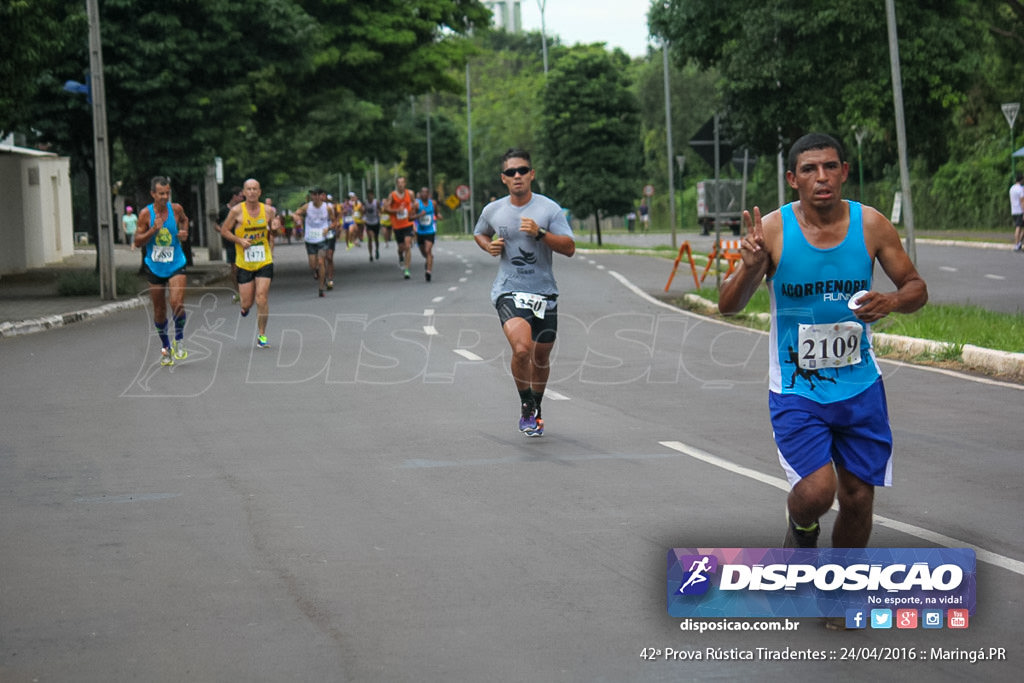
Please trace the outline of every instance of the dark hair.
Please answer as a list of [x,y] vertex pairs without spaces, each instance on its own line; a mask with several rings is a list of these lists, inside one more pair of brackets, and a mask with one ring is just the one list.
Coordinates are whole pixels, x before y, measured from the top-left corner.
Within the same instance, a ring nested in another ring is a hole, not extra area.
[[795,173],[796,169],[796,162],[799,155],[810,150],[829,149],[835,149],[839,157],[840,162],[846,162],[844,149],[840,143],[833,137],[822,133],[810,133],[798,139],[790,148],[787,159],[787,170]]
[[171,186],[171,180],[165,176],[155,176],[151,178],[150,188],[151,192],[156,190],[157,185],[162,185]]
[[520,158],[525,160],[529,163],[532,163],[530,155],[527,151],[519,148],[509,148],[501,158],[502,166],[511,158]]

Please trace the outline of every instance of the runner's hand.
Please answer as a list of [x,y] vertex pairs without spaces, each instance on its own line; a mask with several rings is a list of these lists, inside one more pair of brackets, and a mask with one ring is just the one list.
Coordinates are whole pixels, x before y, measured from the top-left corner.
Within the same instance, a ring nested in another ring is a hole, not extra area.
[[747,233],[741,243],[741,251],[743,262],[747,267],[753,267],[763,264],[768,255],[764,249],[765,241],[761,213],[759,207],[755,206],[753,210],[753,217],[749,211],[743,211],[743,221],[747,228]]

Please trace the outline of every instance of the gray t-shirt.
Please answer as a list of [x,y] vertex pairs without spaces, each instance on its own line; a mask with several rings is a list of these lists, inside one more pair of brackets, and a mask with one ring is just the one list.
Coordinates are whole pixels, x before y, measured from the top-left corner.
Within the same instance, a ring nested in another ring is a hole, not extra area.
[[534,193],[529,203],[521,207],[513,206],[508,195],[484,206],[473,233],[493,237],[496,233],[506,241],[500,257],[499,270],[491,289],[491,302],[496,302],[500,295],[513,292],[524,292],[548,296],[558,294],[558,289],[552,270],[552,248],[524,232],[520,232],[520,219],[524,217],[533,219],[540,227],[553,234],[574,237],[560,205],[545,196]]

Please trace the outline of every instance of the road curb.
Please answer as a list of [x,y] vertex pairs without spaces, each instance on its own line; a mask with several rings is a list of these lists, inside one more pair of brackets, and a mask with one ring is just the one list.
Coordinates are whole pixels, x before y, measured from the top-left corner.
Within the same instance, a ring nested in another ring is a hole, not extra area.
[[[0,322],[0,339],[36,333],[67,326],[71,324],[145,306],[148,294],[141,294],[131,298],[113,302],[90,308],[64,313],[17,321]],[[190,287],[202,287],[222,279],[228,274],[225,267],[225,272],[210,272],[198,273],[193,271],[190,275],[197,275],[195,281],[188,282]]]
[[[1024,379],[1024,353],[1015,353],[996,350],[965,344],[960,351],[961,361],[969,367],[1018,379]],[[872,333],[872,338],[877,344],[891,348],[900,353],[910,355],[919,355],[927,353],[944,355],[958,346],[950,343],[883,333]],[[686,293],[682,298],[703,313],[718,314],[717,304],[696,294]],[[766,313],[750,314],[763,322],[770,320],[770,315]]]

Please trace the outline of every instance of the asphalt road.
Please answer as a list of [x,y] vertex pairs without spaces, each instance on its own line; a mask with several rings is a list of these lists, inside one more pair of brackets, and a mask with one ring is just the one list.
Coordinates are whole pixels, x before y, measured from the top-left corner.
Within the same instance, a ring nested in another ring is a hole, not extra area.
[[[372,265],[363,251],[338,254],[337,288],[319,300],[300,246],[280,247],[271,295],[270,350],[256,350],[254,316],[241,320],[224,287],[189,294],[188,361],[161,369],[148,311],[130,311],[37,335],[0,340],[0,488],[0,681],[532,681],[819,680],[826,677],[1015,680],[1024,646],[1024,568],[1019,415],[1021,387],[883,362],[896,441],[895,487],[877,492],[874,546],[972,545],[979,549],[977,611],[966,630],[829,632],[809,620],[793,631],[688,633],[666,612],[666,554],[672,547],[773,547],[782,543],[784,499],[766,408],[766,336],[663,307],[646,294],[663,288],[668,264],[627,255],[558,257],[560,335],[544,411],[547,434],[527,440],[516,431],[517,399],[508,370],[508,349],[486,295],[497,264],[470,242],[439,242],[434,282],[424,283],[417,255],[412,280],[402,281],[392,246]],[[723,661],[706,659],[707,651],[817,649],[838,653],[887,646],[932,652],[1006,648],[1006,661]],[[644,647],[701,652],[701,661],[644,660]]]

